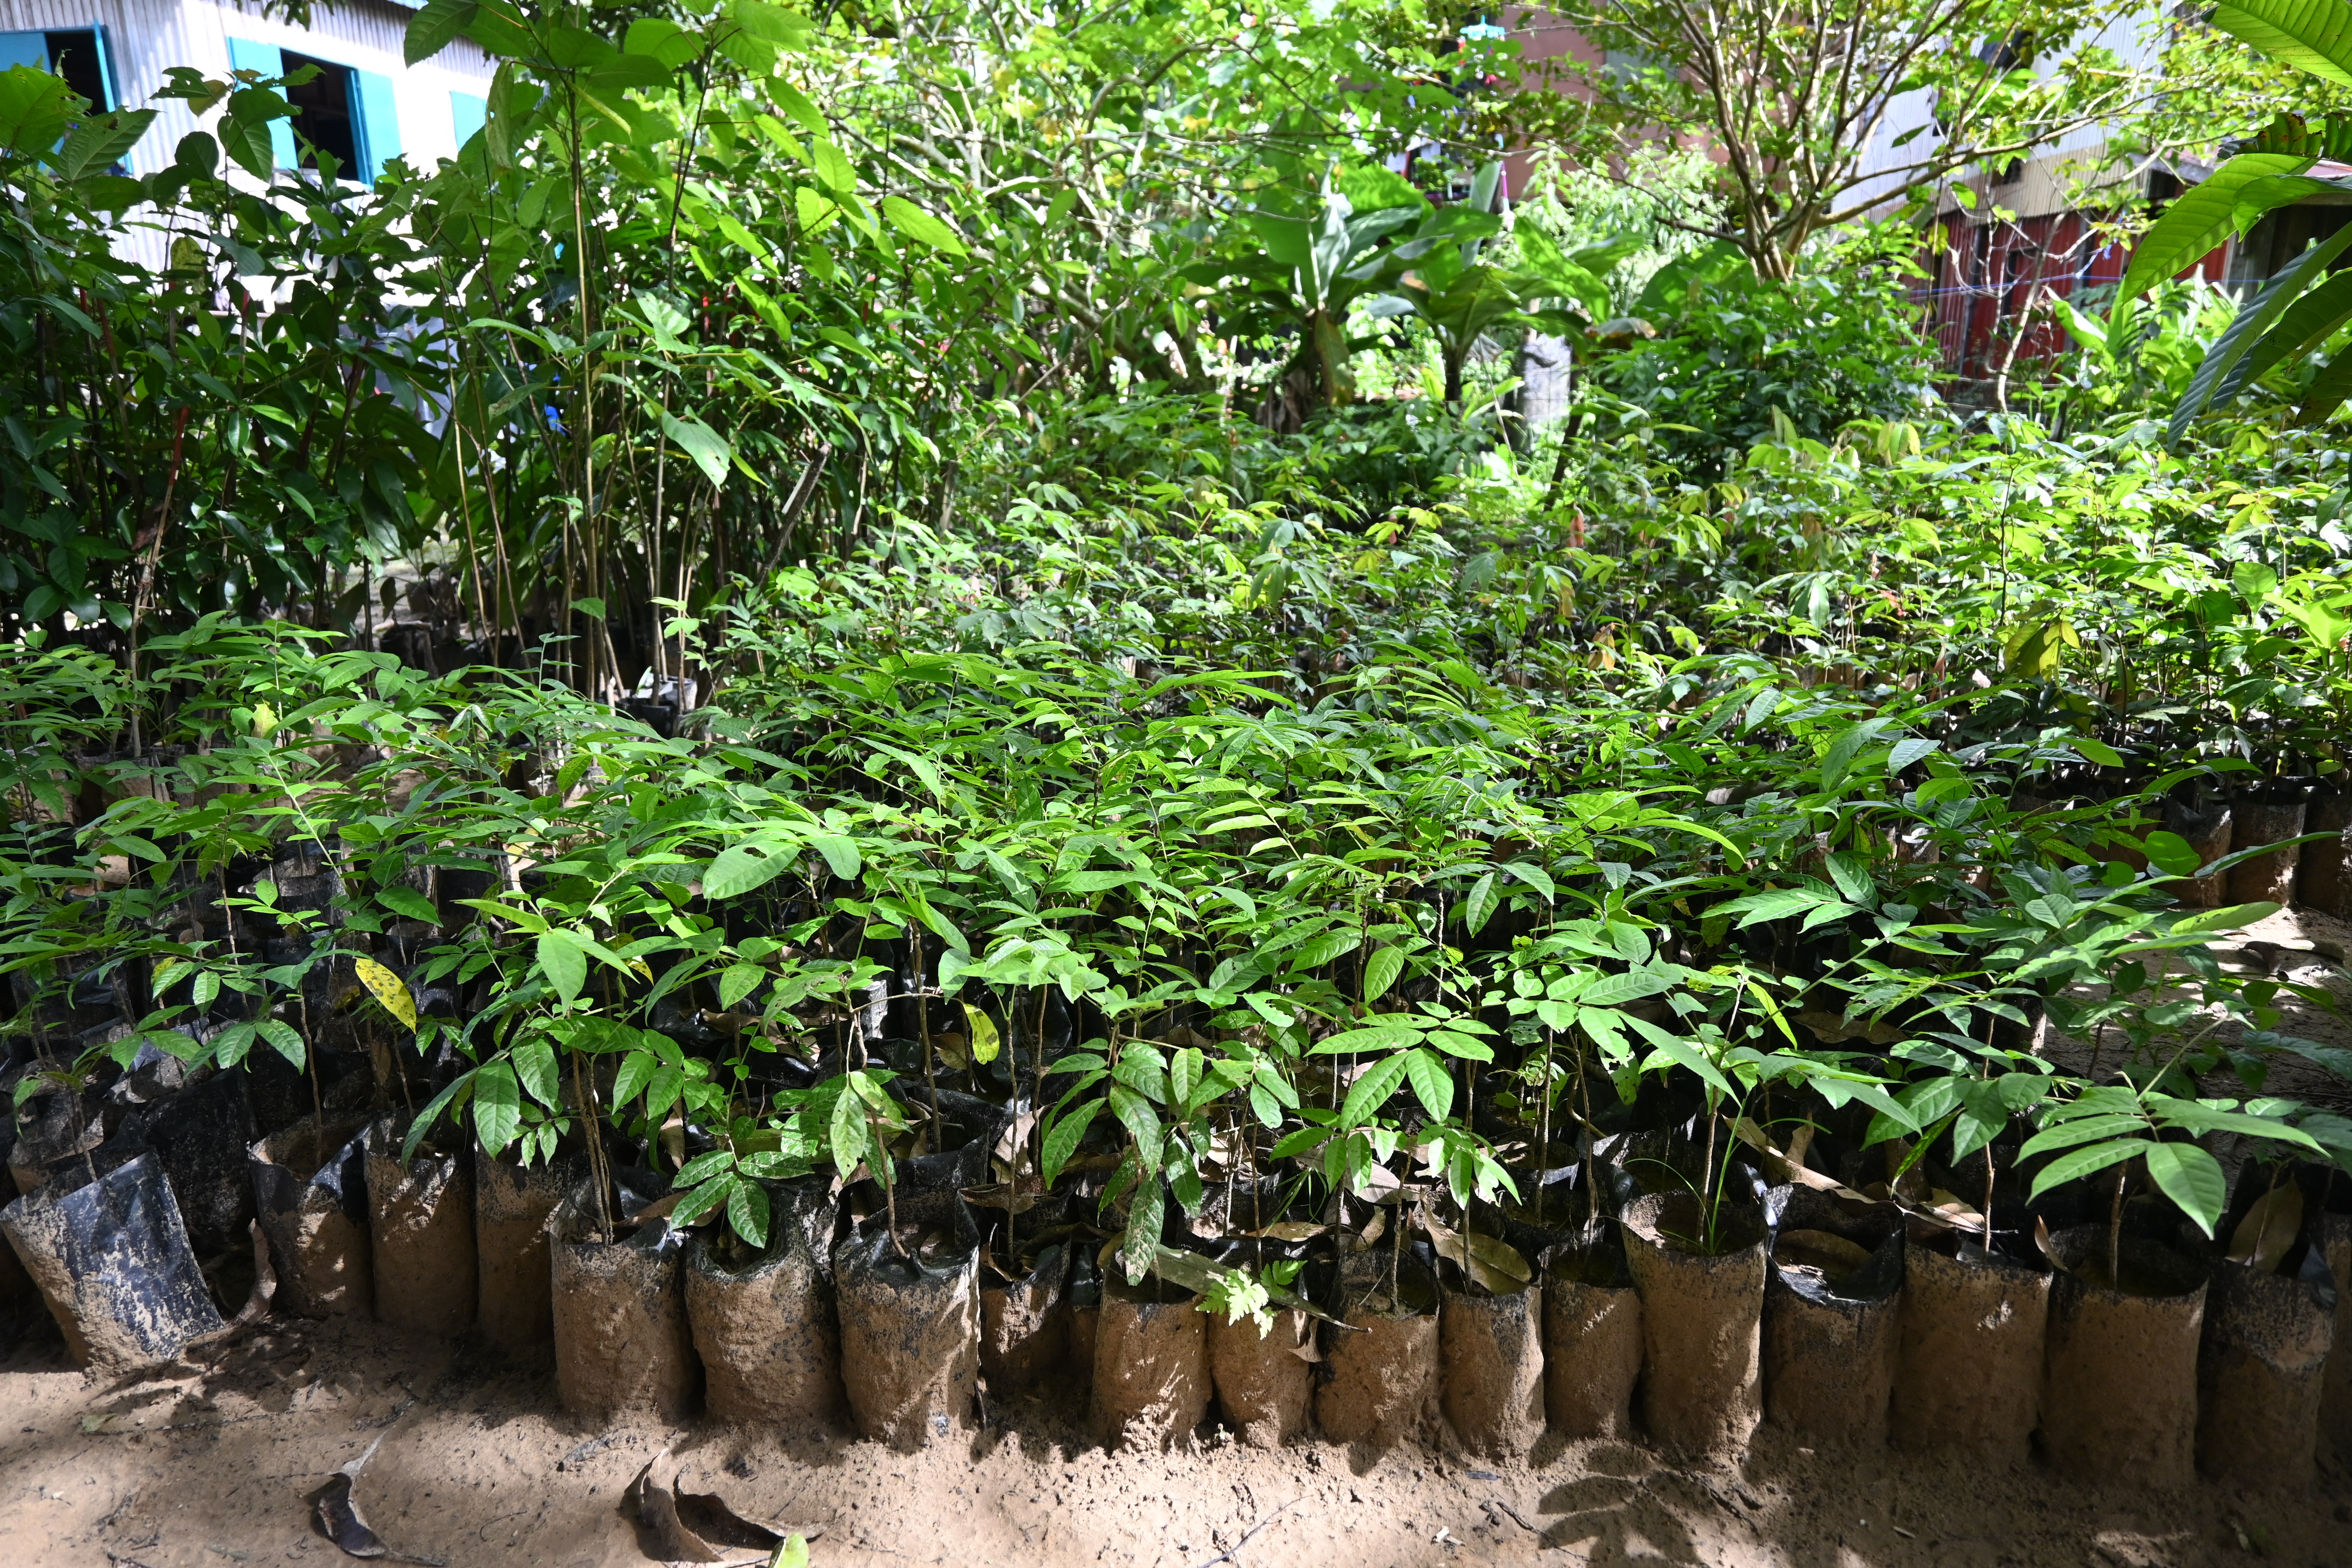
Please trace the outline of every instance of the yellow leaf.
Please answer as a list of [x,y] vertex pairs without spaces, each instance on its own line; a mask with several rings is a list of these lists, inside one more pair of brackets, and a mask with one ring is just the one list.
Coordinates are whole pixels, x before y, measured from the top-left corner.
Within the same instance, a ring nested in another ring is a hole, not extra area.
[[992,1018],[983,1011],[965,1002],[961,1006],[967,1019],[971,1058],[979,1063],[984,1064],[993,1061],[1001,1050],[1001,1041],[997,1026]]
[[361,957],[354,960],[354,967],[358,976],[384,1008],[410,1030],[415,1030],[418,1019],[415,1002],[404,981],[383,964],[372,959]]

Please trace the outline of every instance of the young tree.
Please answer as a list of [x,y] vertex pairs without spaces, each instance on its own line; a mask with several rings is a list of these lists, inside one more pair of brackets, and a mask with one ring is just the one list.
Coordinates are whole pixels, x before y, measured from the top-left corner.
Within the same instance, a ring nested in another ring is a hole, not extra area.
[[1918,198],[1960,171],[2023,157],[2078,129],[2130,111],[2149,98],[2155,81],[2109,47],[2145,8],[2134,0],[2102,0],[2064,13],[2033,0],[1570,0],[1558,15],[1602,52],[1600,61],[1549,61],[1546,73],[1563,93],[1519,95],[1531,136],[1568,143],[1594,167],[1620,167],[1620,149],[1634,141],[1662,138],[1706,152],[1717,163],[1720,211],[1689,226],[1739,247],[1764,279],[1786,279],[1812,236],[1909,197]]

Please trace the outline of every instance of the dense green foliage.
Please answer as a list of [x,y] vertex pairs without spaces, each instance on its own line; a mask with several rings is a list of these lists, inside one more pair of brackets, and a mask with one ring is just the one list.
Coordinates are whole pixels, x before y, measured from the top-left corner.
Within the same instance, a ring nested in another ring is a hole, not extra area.
[[[397,1041],[377,1093],[414,1104],[411,1131],[539,1159],[617,1139],[693,1190],[673,1216],[765,1238],[771,1181],[937,1147],[952,1087],[1010,1114],[993,1174],[1021,1186],[1096,1177],[1088,1215],[1138,1276],[1212,1182],[1275,1173],[1297,1194],[1410,1192],[1432,1223],[1543,1211],[1542,1173],[1595,1164],[1607,1134],[1656,1134],[1674,1180],[1734,1196],[1733,1152],[1809,1124],[1848,1154],[1891,1145],[1886,1203],[1980,1231],[2127,1162],[2209,1232],[2223,1215],[2222,1150],[2352,1160],[2336,1091],[2280,1093],[2342,1068],[2342,1054],[2275,1033],[2284,982],[2221,966],[2214,942],[2275,906],[2182,907],[2208,867],[2177,821],[2243,779],[2334,787],[2352,689],[2338,457],[2250,417],[2176,450],[2143,417],[2195,326],[2085,338],[2042,423],[1942,406],[1883,237],[1795,247],[1818,271],[1764,282],[1736,247],[1675,240],[1655,213],[1499,212],[1483,100],[1465,89],[1415,184],[1380,161],[1424,137],[1446,29],[1416,11],[1343,5],[1269,19],[1223,9],[802,17],[754,0],[629,19],[433,0],[411,28],[420,58],[463,30],[503,59],[484,132],[438,170],[393,169],[370,195],[268,167],[277,82],[182,82],[224,117],[144,182],[98,174],[137,124],[87,121],[45,75],[7,76],[9,426],[5,778],[16,826],[0,870],[0,958],[21,983],[17,1100],[79,1089],[148,1053],[226,1068]],[[1511,349],[1542,331],[1574,345],[1576,407],[1542,432],[1510,416]],[[144,201],[171,266],[121,259],[106,215]]]

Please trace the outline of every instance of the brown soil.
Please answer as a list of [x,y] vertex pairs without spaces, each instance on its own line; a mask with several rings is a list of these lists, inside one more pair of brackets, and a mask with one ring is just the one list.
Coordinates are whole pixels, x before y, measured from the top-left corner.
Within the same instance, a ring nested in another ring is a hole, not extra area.
[[2298,867],[2295,902],[2314,910],[2337,917],[2352,915],[2352,836],[2345,833],[2352,825],[2352,795],[2329,795],[2311,801],[2305,825],[2305,832],[2336,831],[2338,839],[2302,845]]
[[1669,1448],[1693,1454],[1733,1451],[1745,1443],[1761,1420],[1760,1324],[1767,1262],[1761,1215],[1725,1205],[1718,1223],[1727,1243],[1746,1243],[1712,1258],[1679,1249],[1668,1237],[1689,1237],[1698,1231],[1697,1205],[1684,1194],[1646,1195],[1628,1205],[1622,1220],[1628,1262],[1643,1298],[1644,1350],[1643,1419],[1651,1436]]
[[1206,1415],[1213,1387],[1206,1338],[1208,1316],[1197,1310],[1197,1297],[1171,1290],[1129,1287],[1121,1279],[1106,1279],[1095,1352],[1092,1388],[1093,1429],[1101,1442],[1113,1448],[1151,1449],[1167,1447],[1189,1437]]
[[1441,1406],[1455,1439],[1467,1453],[1489,1458],[1511,1458],[1528,1453],[1545,1432],[1542,1291],[1532,1287],[1503,1295],[1447,1289],[1443,1299],[1440,1316]]
[[1047,1247],[1030,1274],[1020,1281],[985,1280],[981,1292],[980,1363],[991,1392],[1006,1396],[1032,1386],[1069,1359],[1072,1310],[1067,1296],[1069,1253],[1059,1244]]
[[687,1258],[685,1293],[694,1347],[707,1374],[706,1407],[712,1418],[733,1421],[827,1422],[842,1409],[844,1400],[832,1293],[803,1237],[789,1227],[778,1226],[782,1243],[740,1272],[719,1266],[709,1237],[696,1239]]
[[2296,1278],[2220,1263],[2208,1291],[2204,1342],[2200,1361],[2198,1466],[2207,1475],[2264,1486],[2291,1488],[2307,1485],[2313,1477],[2325,1373],[2334,1330],[2334,1309],[2315,1286]]
[[421,1151],[405,1170],[397,1159],[405,1127],[397,1115],[378,1121],[369,1131],[366,1163],[373,1249],[372,1267],[375,1316],[386,1325],[422,1333],[453,1335],[475,1321],[478,1287],[471,1160]]
[[2316,1234],[2336,1284],[2337,1300],[2333,1345],[2348,1348],[2342,1353],[2332,1353],[2326,1371],[2322,1407],[2323,1448],[2329,1442],[2352,1455],[2352,1215],[2328,1214],[2319,1216]]
[[[2267,900],[2284,905],[2292,902],[2299,858],[2305,847],[2300,846],[2256,857],[2231,868],[2226,875],[2227,901],[2231,904]],[[2282,842],[2299,836],[2304,831],[2305,804],[2299,800],[2292,802],[2241,802],[2233,807],[2232,849],[2237,850]]]
[[555,1380],[563,1408],[590,1417],[610,1419],[634,1413],[678,1421],[694,1406],[700,1365],[692,1349],[680,1277],[684,1247],[662,1219],[651,1220],[611,1241],[589,1240],[579,1212],[590,1191],[583,1185],[559,1210],[551,1243]]
[[476,1239],[478,1272],[478,1321],[487,1342],[502,1352],[519,1357],[546,1356],[552,1349],[552,1314],[548,1232],[551,1215],[570,1184],[567,1172],[545,1161],[527,1169],[511,1160],[490,1160],[476,1150]]
[[[2171,1276],[2178,1291],[2168,1295],[2126,1294],[2104,1288],[2063,1268],[2054,1279],[2050,1301],[2042,1428],[2048,1455],[2062,1473],[2076,1479],[2100,1481],[2128,1478],[2149,1488],[2188,1485],[2193,1478],[2193,1441],[2197,1420],[2197,1361],[2207,1288],[2196,1263],[2152,1242],[2126,1237],[2122,1242],[2125,1278]],[[2052,1249],[2062,1264],[2084,1265],[2096,1256],[2102,1268],[2109,1238],[2104,1225],[2063,1229],[2052,1238]]]
[[1762,1318],[1762,1362],[1767,1418],[1802,1442],[1861,1448],[1879,1448],[1885,1444],[1899,1338],[1901,1292],[1878,1300],[1810,1300],[1790,1286],[1776,1266],[1768,1285]]
[[1320,1431],[1328,1440],[1375,1452],[1423,1438],[1433,1420],[1437,1399],[1440,1329],[1437,1313],[1388,1312],[1360,1305],[1344,1316],[1345,1328],[1325,1331],[1328,1380],[1317,1389],[1315,1409]]
[[291,1179],[292,1206],[278,1212],[268,1200],[257,1204],[258,1218],[268,1239],[278,1286],[276,1304],[287,1311],[311,1317],[369,1312],[373,1305],[373,1251],[364,1225],[347,1213],[341,1197],[313,1180],[331,1157],[363,1130],[355,1121],[329,1121],[322,1138],[316,1124],[306,1120],[258,1142],[250,1151],[254,1164],[276,1166]]
[[864,1436],[908,1452],[950,1437],[970,1425],[978,1384],[979,1305],[976,1252],[949,1268],[926,1267],[885,1249],[877,1259],[870,1237],[854,1237],[837,1250],[835,1266],[842,1382],[856,1426]]
[[1275,1447],[1305,1436],[1309,1425],[1316,1342],[1315,1322],[1303,1311],[1275,1311],[1271,1328],[1262,1331],[1258,1321],[1246,1314],[1235,1324],[1220,1314],[1208,1314],[1207,1339],[1214,1390],[1220,1411],[1241,1442],[1257,1447]]
[[1571,1278],[1556,1268],[1544,1284],[1546,1405],[1552,1429],[1568,1438],[1627,1438],[1633,1434],[1633,1400],[1640,1374],[1643,1349],[1640,1293],[1629,1283],[1594,1283]]
[[317,1533],[310,1500],[335,1471],[383,1440],[354,1488],[359,1508],[395,1551],[466,1568],[646,1568],[645,1543],[622,1511],[623,1492],[657,1448],[674,1442],[683,1460],[682,1489],[723,1495],[743,1513],[823,1528],[811,1551],[816,1568],[1197,1568],[1242,1541],[1242,1568],[1433,1568],[1436,1564],[1702,1565],[1706,1568],[2039,1568],[2042,1564],[2190,1568],[2266,1560],[2302,1568],[2341,1563],[2352,1476],[2331,1459],[2317,1488],[2249,1502],[2242,1489],[2208,1484],[2163,1492],[2067,1484],[2040,1468],[1977,1486],[1943,1458],[1811,1455],[1768,1427],[1739,1470],[1668,1464],[1629,1442],[1546,1443],[1528,1462],[1454,1461],[1409,1443],[1378,1457],[1313,1442],[1258,1451],[1212,1436],[1191,1454],[1107,1454],[1084,1434],[1082,1402],[991,1401],[999,1423],[912,1456],[825,1427],[597,1423],[559,1410],[551,1374],[446,1341],[403,1337],[362,1319],[282,1325],[230,1351],[219,1367],[116,1386],[72,1368],[52,1330],[0,1360],[0,1562],[51,1568],[333,1568],[352,1562]]
[[1916,1246],[1906,1255],[1899,1347],[1893,1398],[1893,1436],[1898,1446],[1916,1453],[1948,1449],[1970,1455],[1979,1463],[2018,1465],[2030,1458],[2030,1441],[2039,1420],[2050,1285],[2047,1272],[1999,1258],[1966,1262]]

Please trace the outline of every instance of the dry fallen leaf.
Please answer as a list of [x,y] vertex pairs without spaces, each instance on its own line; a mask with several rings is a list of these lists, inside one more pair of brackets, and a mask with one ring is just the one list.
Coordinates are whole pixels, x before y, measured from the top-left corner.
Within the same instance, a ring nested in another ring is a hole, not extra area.
[[2253,1204],[2232,1235],[2228,1258],[2258,1272],[2276,1272],[2302,1230],[2304,1204],[2301,1187],[2289,1181],[2271,1189]]
[[764,1555],[788,1546],[794,1538],[806,1541],[821,1534],[823,1526],[803,1527],[773,1522],[740,1514],[719,1495],[680,1491],[677,1483],[679,1463],[667,1446],[654,1455],[635,1480],[639,1516],[649,1539],[651,1553],[658,1561],[709,1563],[740,1559],[741,1552],[754,1549]]

